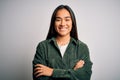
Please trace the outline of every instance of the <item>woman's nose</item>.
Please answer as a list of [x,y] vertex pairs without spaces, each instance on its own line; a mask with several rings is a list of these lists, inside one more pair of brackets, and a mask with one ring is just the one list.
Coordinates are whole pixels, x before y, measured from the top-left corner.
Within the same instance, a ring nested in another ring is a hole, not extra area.
[[63,26],[67,23],[63,20],[61,22],[62,27]]

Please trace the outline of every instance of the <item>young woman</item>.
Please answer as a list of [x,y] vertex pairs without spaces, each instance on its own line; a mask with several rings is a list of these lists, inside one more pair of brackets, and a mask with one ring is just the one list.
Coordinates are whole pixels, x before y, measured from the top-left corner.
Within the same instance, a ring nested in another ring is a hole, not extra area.
[[49,30],[46,40],[43,41],[38,44],[35,56],[34,55],[33,66],[33,79],[36,80],[90,80],[90,79],[92,72],[91,67],[92,69],[92,61],[91,63],[87,45],[79,40],[78,37],[77,31],[76,20],[73,12],[69,6],[65,5],[61,5],[57,7],[53,13]]

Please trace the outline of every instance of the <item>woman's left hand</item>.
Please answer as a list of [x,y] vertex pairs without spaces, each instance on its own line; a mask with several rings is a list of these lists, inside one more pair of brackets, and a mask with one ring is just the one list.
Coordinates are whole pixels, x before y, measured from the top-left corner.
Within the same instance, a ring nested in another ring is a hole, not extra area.
[[35,66],[36,68],[34,70],[34,74],[36,77],[43,76],[51,76],[53,72],[53,69],[44,65],[40,64],[36,64]]
[[81,61],[78,61],[74,67],[74,70],[78,70],[76,69],[81,68],[83,67],[85,63],[84,60],[79,60]]

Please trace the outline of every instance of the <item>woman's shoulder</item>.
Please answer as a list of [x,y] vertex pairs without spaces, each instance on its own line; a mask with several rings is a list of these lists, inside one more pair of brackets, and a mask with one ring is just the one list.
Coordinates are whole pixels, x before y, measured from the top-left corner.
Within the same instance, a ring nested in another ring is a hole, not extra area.
[[46,45],[44,44],[48,43],[49,40],[43,40],[39,42],[38,45]]
[[38,43],[38,45],[49,45],[49,43],[53,41],[54,43],[55,39],[53,38],[49,39],[43,40]]
[[77,40],[77,44],[80,46],[87,47],[87,44],[84,42],[80,40]]

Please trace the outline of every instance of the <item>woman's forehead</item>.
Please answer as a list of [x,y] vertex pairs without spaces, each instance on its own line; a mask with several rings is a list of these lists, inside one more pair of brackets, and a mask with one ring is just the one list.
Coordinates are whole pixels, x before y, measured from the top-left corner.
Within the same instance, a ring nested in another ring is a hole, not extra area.
[[67,18],[71,18],[71,16],[69,12],[70,11],[68,11],[65,9],[61,9],[57,11],[56,16],[57,18],[62,17]]

